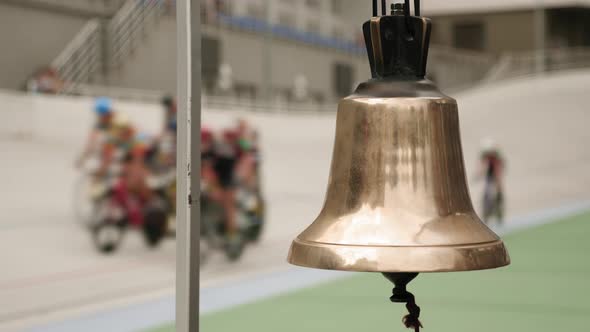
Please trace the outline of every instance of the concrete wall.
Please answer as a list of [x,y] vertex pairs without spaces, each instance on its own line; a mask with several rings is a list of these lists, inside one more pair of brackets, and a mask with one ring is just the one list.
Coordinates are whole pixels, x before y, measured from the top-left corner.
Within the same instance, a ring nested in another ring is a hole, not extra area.
[[371,18],[372,14],[372,2],[367,0],[368,1],[348,0],[340,0],[342,4],[341,6],[342,12],[342,17],[351,24],[357,25],[360,27],[363,23]]
[[13,4],[25,7],[34,8],[50,11],[65,12],[71,15],[92,17],[101,16],[111,16],[117,9],[121,7],[126,0],[0,0],[0,3]]
[[495,54],[510,51],[525,51],[534,49],[534,23],[532,11],[513,11],[509,12],[503,12],[479,14],[439,16],[432,18],[433,26],[432,43],[448,46],[453,46],[453,27],[455,24],[468,23],[483,23],[485,32],[485,38],[483,51]]
[[[271,61],[272,87],[278,91],[293,88],[295,76],[301,74],[307,77],[310,93],[323,95],[325,100],[335,99],[333,88],[333,65],[336,61],[353,65],[355,81],[359,82],[369,78],[370,72],[365,57],[349,55],[326,48],[321,48],[279,39],[273,39],[271,49]],[[136,50],[119,69],[109,74],[107,80],[110,85],[123,87],[169,91],[174,91],[176,84],[176,35],[175,19],[165,16],[156,27],[152,28]],[[255,85],[259,96],[262,94],[265,61],[264,52],[264,38],[258,34],[216,27],[204,26],[203,34],[221,40],[221,64],[227,63],[232,67],[234,84],[244,84]]]
[[[462,12],[455,15],[432,15],[428,14],[428,6],[423,6],[423,14],[432,19],[433,25],[433,43],[446,46],[453,46],[453,25],[457,23],[471,23],[482,22],[485,27],[485,51],[497,54],[507,51],[524,51],[534,49],[534,31],[533,12],[529,10],[496,11],[487,13],[468,13]],[[371,1],[343,0],[345,4],[345,11],[344,15],[351,22],[358,22],[360,24],[371,17]]]
[[142,89],[165,91],[176,91],[176,59],[177,55],[176,44],[176,21],[170,17],[163,17],[156,25],[149,27],[145,38],[139,41],[139,46],[123,62],[119,68],[111,68],[105,82],[113,86]]
[[69,15],[57,12],[21,6],[16,6],[9,3],[0,3],[0,40],[2,49],[0,53],[0,88],[17,89],[23,87],[26,80],[40,67],[48,65],[60,52],[82,27],[86,23],[87,19],[83,17]]
[[282,40],[273,42],[272,51],[273,49],[272,68],[273,78],[272,85],[286,89],[294,86],[294,79],[297,75],[304,74],[308,80],[310,91],[321,93],[327,100],[333,100],[337,98],[334,92],[333,69],[334,64],[339,63],[343,63],[353,66],[355,81],[359,82],[367,80],[370,76],[370,70],[365,56],[352,56],[330,50],[321,50],[304,45],[294,44]]

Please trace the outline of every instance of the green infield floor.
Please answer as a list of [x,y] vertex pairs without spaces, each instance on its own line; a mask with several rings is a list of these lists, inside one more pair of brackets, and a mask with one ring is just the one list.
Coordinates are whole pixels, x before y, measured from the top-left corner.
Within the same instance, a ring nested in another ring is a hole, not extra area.
[[[425,331],[448,332],[490,332],[529,331],[533,332],[590,331],[590,212],[508,235],[505,239],[513,262],[509,267],[495,270],[455,273],[422,274],[410,284],[409,290],[414,293],[422,310],[421,319]],[[375,331],[409,331],[402,326],[401,319],[406,313],[404,305],[390,303],[388,299],[392,285],[379,274],[360,274],[342,279],[207,315],[201,317],[201,332],[231,332],[235,331],[270,332],[335,331],[342,332]],[[149,332],[173,331],[173,324]]]

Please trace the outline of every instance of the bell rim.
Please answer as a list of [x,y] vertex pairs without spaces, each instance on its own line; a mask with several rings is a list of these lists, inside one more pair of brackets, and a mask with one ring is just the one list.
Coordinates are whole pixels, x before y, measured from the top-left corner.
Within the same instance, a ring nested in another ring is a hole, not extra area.
[[[348,245],[312,242],[296,238],[291,244],[287,260],[290,264],[303,267],[331,270],[362,272],[417,272],[421,273],[436,272],[473,271],[499,268],[509,265],[511,261],[504,243],[501,239],[485,242],[468,244],[421,246],[376,246]],[[349,258],[355,256],[363,258],[353,262],[345,262]]]

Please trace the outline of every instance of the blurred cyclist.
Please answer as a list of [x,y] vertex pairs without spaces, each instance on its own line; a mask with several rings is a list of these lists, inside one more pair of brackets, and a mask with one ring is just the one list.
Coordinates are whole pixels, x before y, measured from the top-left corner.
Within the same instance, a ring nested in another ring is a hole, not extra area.
[[231,241],[238,237],[236,218],[235,188],[236,186],[235,171],[238,158],[237,133],[233,130],[227,129],[223,131],[221,140],[215,144],[215,162],[214,166],[221,192],[221,199],[226,215],[226,227],[228,238]]
[[236,130],[238,136],[237,143],[239,150],[239,157],[237,171],[240,182],[247,184],[252,188],[259,185],[257,177],[258,175],[258,167],[261,159],[260,152],[258,145],[258,132],[249,125],[245,119],[238,119]]
[[235,132],[237,136],[237,144],[241,151],[243,147],[246,151],[253,151],[257,150],[257,132],[252,128],[250,126],[246,120],[240,117],[237,122]]
[[164,109],[164,131],[171,131],[176,132],[177,122],[177,106],[176,101],[172,95],[163,97],[161,102]]
[[76,163],[76,167],[81,167],[91,155],[99,150],[112,133],[111,134],[113,124],[114,112],[111,99],[104,97],[100,97],[95,100],[94,107],[94,112],[97,114],[96,123],[92,128],[83,151]]
[[504,200],[503,185],[502,179],[505,166],[504,160],[495,142],[492,139],[488,138],[482,141],[481,154],[480,158],[481,162],[479,175],[485,179],[483,203],[483,219],[487,222],[490,217],[495,215],[500,223],[503,223],[504,209],[503,204]]
[[163,126],[162,131],[157,140],[158,160],[159,168],[166,170],[174,167],[176,163],[177,112],[176,102],[172,96],[166,96],[161,101],[164,111]]
[[126,115],[119,113],[113,118],[108,137],[104,140],[101,148],[99,174],[118,173],[123,162],[130,152],[135,142],[135,130],[129,121]]
[[130,222],[135,225],[139,225],[142,221],[142,206],[148,202],[152,196],[152,191],[148,185],[148,178],[150,173],[145,164],[145,155],[148,147],[142,142],[134,139],[128,147],[122,161],[122,167],[120,177],[115,189],[115,195],[120,204],[124,206],[128,214]]
[[216,165],[215,142],[215,138],[213,132],[207,128],[201,128],[201,173],[202,189],[203,193],[207,195],[213,200],[220,202],[222,201],[222,194],[221,189],[215,167]]

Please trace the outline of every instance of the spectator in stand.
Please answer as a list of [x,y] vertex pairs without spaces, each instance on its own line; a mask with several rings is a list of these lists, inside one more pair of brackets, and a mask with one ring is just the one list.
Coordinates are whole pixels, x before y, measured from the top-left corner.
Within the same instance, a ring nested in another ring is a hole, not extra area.
[[226,0],[214,0],[216,14],[228,14],[228,4]]
[[205,0],[201,2],[201,15],[203,22],[207,24],[210,23],[216,23],[217,19],[220,14],[228,14],[228,7],[226,1],[222,0]]
[[34,76],[28,83],[27,87],[29,91],[41,93],[56,94],[62,91],[64,83],[59,76],[57,72],[54,68],[49,67],[45,67],[37,72]]

